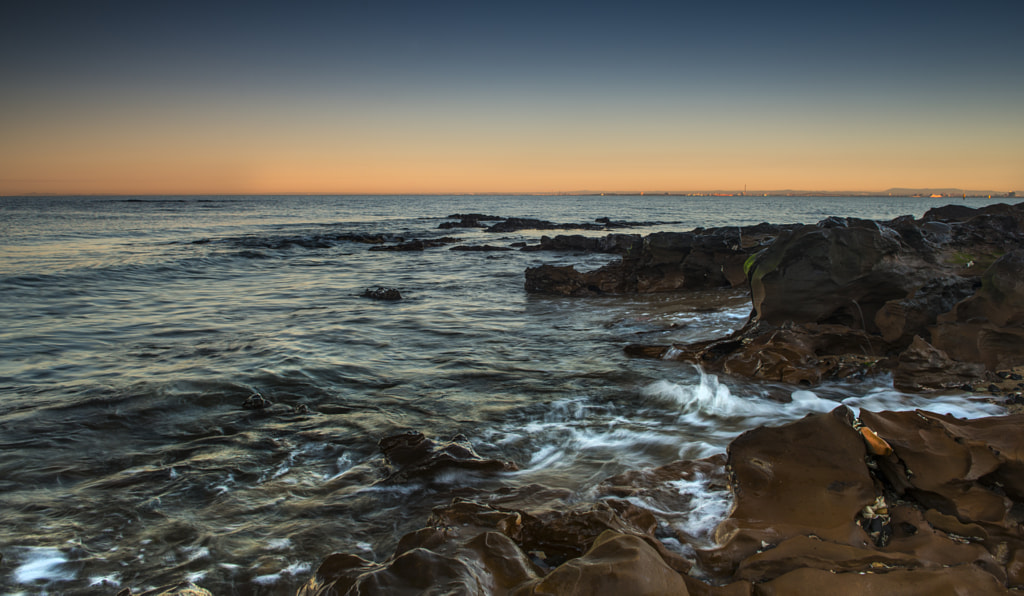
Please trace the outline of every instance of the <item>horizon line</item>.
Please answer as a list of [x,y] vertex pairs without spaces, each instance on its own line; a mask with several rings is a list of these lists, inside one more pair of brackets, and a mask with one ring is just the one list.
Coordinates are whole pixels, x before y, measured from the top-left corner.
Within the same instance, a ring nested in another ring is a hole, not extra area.
[[753,197],[797,195],[808,196],[891,196],[910,198],[927,193],[954,198],[956,194],[973,198],[1013,198],[1023,190],[974,190],[951,187],[934,188],[926,187],[892,187],[882,190],[768,189],[730,189],[726,188],[681,190],[589,190],[525,191],[385,192],[96,192],[81,193],[53,192],[0,193],[0,197],[140,197],[185,196],[193,197],[210,196],[261,196],[265,197],[274,196],[648,196],[710,196]]

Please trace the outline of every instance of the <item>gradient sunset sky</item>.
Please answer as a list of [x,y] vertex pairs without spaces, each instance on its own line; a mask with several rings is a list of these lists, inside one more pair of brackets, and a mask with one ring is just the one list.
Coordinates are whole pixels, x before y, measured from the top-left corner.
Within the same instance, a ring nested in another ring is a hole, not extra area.
[[1024,191],[1024,1],[990,2],[483,2],[479,1],[234,3],[176,1],[62,2],[8,0],[0,9],[0,194],[341,193],[414,193],[754,189],[882,190],[895,186]]

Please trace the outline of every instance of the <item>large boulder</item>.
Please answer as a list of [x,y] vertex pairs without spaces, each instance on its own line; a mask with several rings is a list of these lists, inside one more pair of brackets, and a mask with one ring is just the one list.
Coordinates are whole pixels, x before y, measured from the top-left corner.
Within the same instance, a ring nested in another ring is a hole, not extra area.
[[756,256],[749,265],[747,272],[751,289],[753,306],[758,320],[779,325],[786,323],[833,323],[877,333],[875,315],[887,301],[905,297],[921,283],[920,260],[905,250],[898,234],[890,228],[865,220],[832,218],[813,226],[805,226],[781,236],[768,248]]

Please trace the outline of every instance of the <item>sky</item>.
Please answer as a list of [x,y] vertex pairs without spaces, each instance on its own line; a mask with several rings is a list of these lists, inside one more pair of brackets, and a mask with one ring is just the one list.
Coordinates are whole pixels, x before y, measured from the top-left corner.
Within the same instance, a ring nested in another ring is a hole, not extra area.
[[280,3],[146,0],[141,2],[6,0],[0,7],[0,194],[326,194],[604,191],[801,190],[881,190],[893,187],[1024,191],[1024,3],[1019,0],[964,2],[746,2],[614,2],[391,0]]

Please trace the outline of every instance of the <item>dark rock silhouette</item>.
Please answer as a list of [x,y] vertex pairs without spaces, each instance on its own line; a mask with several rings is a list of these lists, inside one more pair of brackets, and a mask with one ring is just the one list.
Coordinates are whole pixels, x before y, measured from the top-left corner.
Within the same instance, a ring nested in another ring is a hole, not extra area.
[[[923,392],[977,384],[997,371],[1024,365],[1024,229],[1024,204],[991,206],[978,210],[955,207],[930,210],[921,220],[905,217],[885,222],[830,217],[816,225],[783,229],[772,243],[745,262],[746,279],[751,291],[753,314],[745,326],[729,337],[683,346],[629,346],[626,351],[634,356],[665,357],[693,361],[712,371],[790,383],[814,384],[831,379],[894,370],[899,387]],[[558,284],[545,288],[528,269],[527,278],[534,288],[591,292],[620,287],[564,272]]]
[[399,290],[394,288],[385,288],[379,286],[375,288],[367,288],[361,295],[361,297],[369,298],[374,300],[393,301],[401,300],[403,298]]

